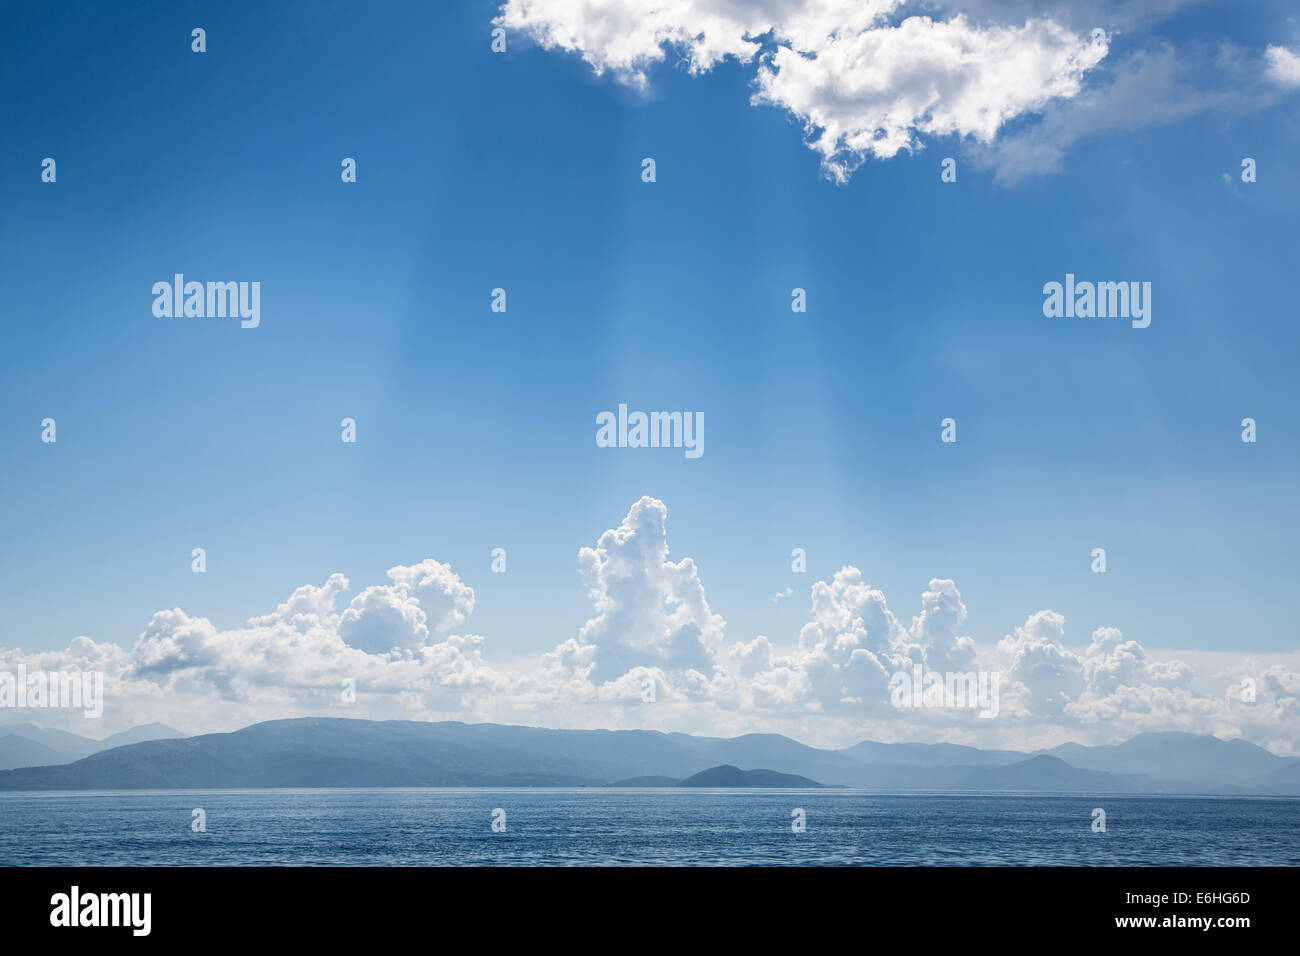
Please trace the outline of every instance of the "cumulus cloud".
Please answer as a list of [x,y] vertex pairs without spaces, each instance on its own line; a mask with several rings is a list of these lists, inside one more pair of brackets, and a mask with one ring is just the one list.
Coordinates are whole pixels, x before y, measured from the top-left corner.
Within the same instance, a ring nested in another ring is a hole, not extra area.
[[742,677],[751,678],[758,673],[770,670],[771,666],[772,650],[771,642],[764,636],[760,635],[748,643],[738,642],[732,646],[728,653],[729,661],[734,671]]
[[[577,553],[578,570],[593,602],[592,616],[567,640],[536,658],[499,664],[487,662],[483,637],[459,633],[475,606],[474,591],[447,565],[431,559],[388,569],[388,583],[368,586],[345,602],[350,585],[342,573],[297,589],[272,611],[230,628],[177,608],[155,612],[131,649],[78,636],[64,650],[30,653],[0,647],[0,670],[97,671],[105,674],[105,723],[117,727],[159,719],[195,731],[230,729],[259,719],[322,714],[378,718],[494,720],[560,726],[647,727],[711,734],[779,731],[813,743],[841,746],[868,737],[885,740],[945,739],[988,746],[1048,746],[1068,738],[1101,743],[1153,729],[1247,737],[1283,753],[1300,751],[1300,667],[1291,661],[1153,651],[1112,626],[1097,627],[1085,640],[1071,640],[1063,614],[1038,610],[998,642],[982,645],[965,633],[967,606],[954,581],[935,577],[921,590],[915,614],[900,618],[881,590],[850,565],[808,588],[807,621],[783,642],[762,635],[727,643],[725,619],[710,608],[702,573],[690,557],[670,558],[666,505],[644,496],[619,522]],[[917,668],[945,673],[999,673],[1001,705],[996,719],[979,718],[975,709],[899,710],[890,701],[890,678]],[[356,702],[346,702],[342,690],[354,686]]]
[[1010,662],[1008,674],[1013,689],[1019,690],[1024,714],[1037,713],[1050,717],[1058,717],[1064,713],[1065,707],[1081,693],[1084,687],[1083,668],[1079,657],[1064,648],[1064,616],[1046,609],[1032,615],[1018,628],[999,643],[999,649]]
[[1010,660],[1005,701],[1014,719],[1030,723],[1053,722],[1086,730],[1123,728],[1126,736],[1144,731],[1172,729],[1237,737],[1236,720],[1230,715],[1231,699],[1220,702],[1193,689],[1194,673],[1189,665],[1178,659],[1150,660],[1143,646],[1110,626],[1095,629],[1088,644],[1073,651],[1066,644],[1065,619],[1055,612],[1043,611],[1030,616],[1025,623],[1000,641],[997,649]]
[[442,713],[471,705],[466,693],[504,688],[503,679],[482,660],[482,637],[441,633],[461,623],[473,608],[474,594],[446,565],[429,559],[414,566],[396,566],[387,573],[393,584],[367,587],[340,611],[335,604],[350,584],[342,574],[332,574],[323,586],[301,586],[272,613],[251,618],[242,626],[222,629],[207,618],[191,616],[179,608],[155,613],[129,655],[123,653],[111,676],[120,682],[120,699],[128,700],[148,685],[199,703],[215,692],[220,700],[245,705],[227,710],[233,714],[257,714],[304,707],[331,708],[342,703],[342,689],[349,681],[359,695],[387,699],[396,713]]
[[922,613],[913,619],[912,633],[925,652],[925,665],[936,670],[970,670],[975,664],[975,644],[971,638],[958,633],[967,616],[967,610],[961,599],[960,595],[952,580],[931,580],[929,587],[922,595]]
[[988,142],[1008,120],[1079,92],[1084,75],[1107,55],[1105,34],[1081,36],[1048,17],[1033,17],[1009,24],[974,22],[959,13],[945,19],[909,14],[903,0],[773,0],[744,5],[727,0],[669,0],[649,6],[629,0],[507,0],[494,22],[531,36],[541,47],[579,54],[598,74],[609,72],[639,89],[647,86],[647,68],[674,55],[694,74],[709,70],[726,57],[757,64],[753,101],[784,108],[803,125],[809,146],[821,155],[824,170],[841,182],[868,156],[887,158],[919,146],[922,136],[956,135]]
[[858,568],[844,567],[828,582],[816,582],[811,589],[811,619],[800,629],[797,646],[787,655],[770,657],[770,667],[752,674],[748,686],[741,691],[748,705],[762,709],[808,708],[818,712],[831,712],[845,708],[877,712],[888,706],[888,684],[891,673],[909,668],[924,652],[914,645],[890,609],[882,592],[865,583]]
[[919,147],[923,136],[956,135],[990,143],[1005,123],[1023,113],[1041,110],[1051,99],[1078,95],[1084,74],[1106,57],[1107,43],[1078,37],[1049,19],[1038,19],[1019,26],[976,26],[959,14],[946,22],[913,16],[896,25],[828,36],[808,49],[781,45],[760,64],[755,101],[783,107],[802,120],[810,147],[821,154],[824,167],[833,178],[842,182],[867,157],[887,158]]
[[583,547],[579,553],[580,571],[598,615],[587,622],[576,637],[557,647],[554,658],[564,667],[599,685],[619,677],[635,666],[653,666],[674,677],[675,682],[694,684],[713,675],[715,668],[713,652],[722,635],[726,622],[710,610],[696,566],[689,557],[675,563],[668,559],[666,506],[656,499],[644,497],[634,504],[618,527],[604,532],[595,548]]
[[393,584],[368,587],[352,601],[339,619],[339,635],[349,646],[371,653],[383,653],[394,649],[405,650],[421,647],[429,639],[431,618],[434,631],[445,632],[461,624],[474,607],[474,592],[453,573],[448,565],[427,559],[416,565],[392,567],[387,573]]

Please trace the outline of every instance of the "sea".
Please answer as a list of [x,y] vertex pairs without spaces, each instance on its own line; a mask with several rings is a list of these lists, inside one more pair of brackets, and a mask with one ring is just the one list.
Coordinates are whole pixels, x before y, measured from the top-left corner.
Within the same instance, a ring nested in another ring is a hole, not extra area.
[[851,790],[543,789],[456,789],[412,788],[38,792],[0,792],[0,863],[7,865],[275,866],[314,865],[598,866],[1143,865],[1300,865],[1300,799],[1117,795],[904,793]]

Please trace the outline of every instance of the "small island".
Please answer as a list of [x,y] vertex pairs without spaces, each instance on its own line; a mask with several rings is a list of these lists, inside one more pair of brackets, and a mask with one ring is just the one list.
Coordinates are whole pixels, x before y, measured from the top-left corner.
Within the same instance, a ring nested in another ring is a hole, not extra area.
[[802,776],[783,773],[767,769],[742,770],[728,763],[707,769],[682,780],[661,776],[644,776],[625,779],[609,784],[610,787],[642,788],[656,788],[679,787],[712,789],[723,788],[810,789],[825,789],[827,786]]

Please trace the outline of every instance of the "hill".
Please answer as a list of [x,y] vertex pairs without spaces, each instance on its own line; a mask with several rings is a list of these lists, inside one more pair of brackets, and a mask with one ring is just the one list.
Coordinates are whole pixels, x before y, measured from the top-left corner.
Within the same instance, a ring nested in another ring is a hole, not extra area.
[[823,785],[804,777],[765,769],[743,770],[731,765],[721,765],[700,772],[678,783],[677,787],[722,788],[775,788],[798,789],[823,788]]

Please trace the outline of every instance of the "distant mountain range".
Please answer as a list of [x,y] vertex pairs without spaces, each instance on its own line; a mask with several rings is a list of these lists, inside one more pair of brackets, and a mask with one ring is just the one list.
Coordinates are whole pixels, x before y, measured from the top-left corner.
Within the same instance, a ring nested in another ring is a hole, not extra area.
[[[1093,747],[1071,744],[1036,753],[972,748],[947,744],[888,744],[865,742],[839,750],[816,749],[780,735],[754,734],[724,739],[648,731],[560,730],[490,724],[305,718],[258,723],[232,733],[131,742],[56,765],[38,765],[0,771],[0,790],[154,789],[259,787],[518,786],[676,786],[700,775],[708,786],[833,786],[909,790],[1253,794],[1300,796],[1300,758],[1281,757],[1245,741],[1178,733],[1141,734],[1119,745]],[[22,759],[37,759],[63,737],[40,739],[29,732],[12,749]],[[770,779],[798,779],[800,783],[726,783],[738,774],[774,774]],[[127,732],[134,735],[176,732],[154,725]],[[100,749],[112,742],[77,738]],[[741,771],[739,767],[781,769]]]
[[29,723],[0,726],[0,770],[69,763],[89,755],[128,744],[152,740],[184,737],[179,731],[160,723],[156,723],[135,727],[99,740],[64,731],[42,728]]

